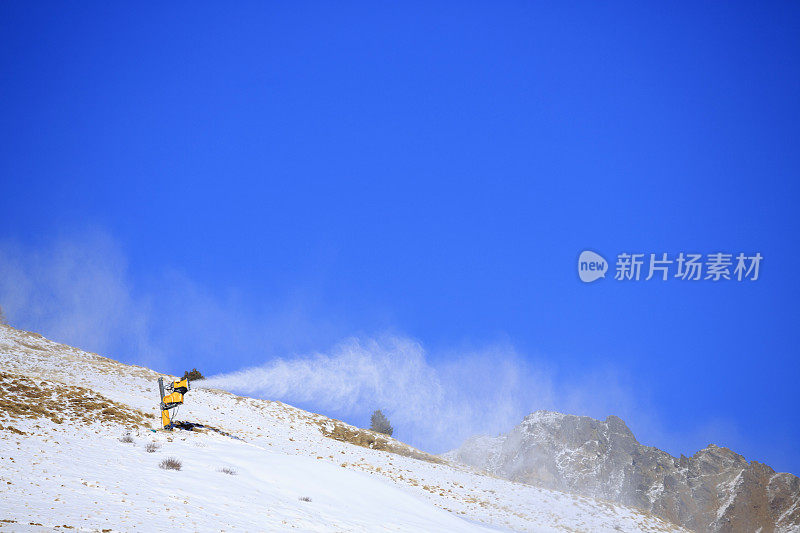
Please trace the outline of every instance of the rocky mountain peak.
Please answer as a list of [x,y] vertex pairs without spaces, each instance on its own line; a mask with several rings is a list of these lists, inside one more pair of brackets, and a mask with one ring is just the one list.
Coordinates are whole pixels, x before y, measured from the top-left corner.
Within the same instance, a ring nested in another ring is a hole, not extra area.
[[603,420],[549,411],[534,411],[507,434],[496,437],[472,437],[458,449],[444,455],[448,458],[515,481],[606,499],[652,512],[675,523],[698,531],[731,532],[748,531],[777,532],[800,531],[800,479],[790,474],[777,474],[768,466],[754,461],[750,462],[730,449],[712,444],[688,457],[682,455],[677,458],[661,450],[640,444],[622,419],[612,415]]
[[614,415],[609,415],[604,421],[607,426],[610,430],[614,432],[625,436],[635,440],[634,434],[633,433],[622,419]]

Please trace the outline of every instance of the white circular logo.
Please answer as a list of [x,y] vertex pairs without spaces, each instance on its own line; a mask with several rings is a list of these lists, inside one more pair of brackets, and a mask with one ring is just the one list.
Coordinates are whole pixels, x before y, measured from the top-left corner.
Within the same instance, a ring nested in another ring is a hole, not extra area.
[[600,278],[604,278],[608,268],[608,263],[603,257],[596,253],[591,251],[586,250],[580,253],[578,264],[578,274],[581,280],[587,283],[592,282]]

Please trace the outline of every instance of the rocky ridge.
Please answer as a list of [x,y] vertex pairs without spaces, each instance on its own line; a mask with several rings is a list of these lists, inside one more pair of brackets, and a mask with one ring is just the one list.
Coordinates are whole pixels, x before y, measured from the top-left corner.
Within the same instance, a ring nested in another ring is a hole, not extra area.
[[444,457],[513,481],[605,499],[646,510],[682,526],[701,532],[800,532],[800,478],[788,473],[777,473],[767,465],[747,459],[729,449],[712,444],[689,457],[675,457],[659,449],[640,444],[622,419],[611,415],[603,421],[583,416],[567,415],[549,411],[538,411],[529,415],[508,434],[497,437],[478,436],[470,438],[459,449],[446,453]]

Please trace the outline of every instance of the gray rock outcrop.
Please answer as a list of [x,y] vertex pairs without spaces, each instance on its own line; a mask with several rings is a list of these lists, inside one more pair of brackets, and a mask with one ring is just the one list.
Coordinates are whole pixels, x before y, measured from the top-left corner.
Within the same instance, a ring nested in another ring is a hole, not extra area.
[[788,473],[777,473],[767,465],[746,459],[730,450],[712,444],[690,457],[675,457],[657,448],[641,445],[620,417],[610,416],[603,421],[590,418],[539,410],[529,415],[508,434],[497,437],[471,437],[459,449],[446,453],[444,457],[514,481],[605,499],[646,510],[682,526],[700,532],[800,532],[800,478]]

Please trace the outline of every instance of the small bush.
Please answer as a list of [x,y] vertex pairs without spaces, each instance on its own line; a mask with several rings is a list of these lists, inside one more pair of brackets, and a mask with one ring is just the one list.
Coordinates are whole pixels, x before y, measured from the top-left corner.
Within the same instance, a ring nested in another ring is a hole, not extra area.
[[159,465],[160,468],[164,469],[177,470],[181,470],[182,466],[182,462],[178,459],[173,457],[169,457],[161,461]]
[[220,469],[219,468],[219,472],[224,473],[228,475],[237,475],[237,471],[235,469],[228,467],[224,467]]
[[157,451],[160,447],[159,443],[153,442],[149,442],[145,447],[145,451],[149,453],[153,453]]
[[7,324],[5,316],[3,312],[2,307],[0,307],[0,324]]
[[184,371],[183,380],[188,378],[190,382],[191,381],[201,380],[205,379],[201,372],[194,368],[190,371]]
[[309,502],[313,501],[312,500],[310,497],[306,496],[303,496],[299,498],[300,501]]
[[123,443],[134,443],[134,440],[130,433],[126,433],[119,438],[119,441]]
[[370,429],[377,432],[391,436],[393,433],[393,429],[387,417],[383,414],[381,410],[377,410],[372,413],[371,419],[371,424]]

